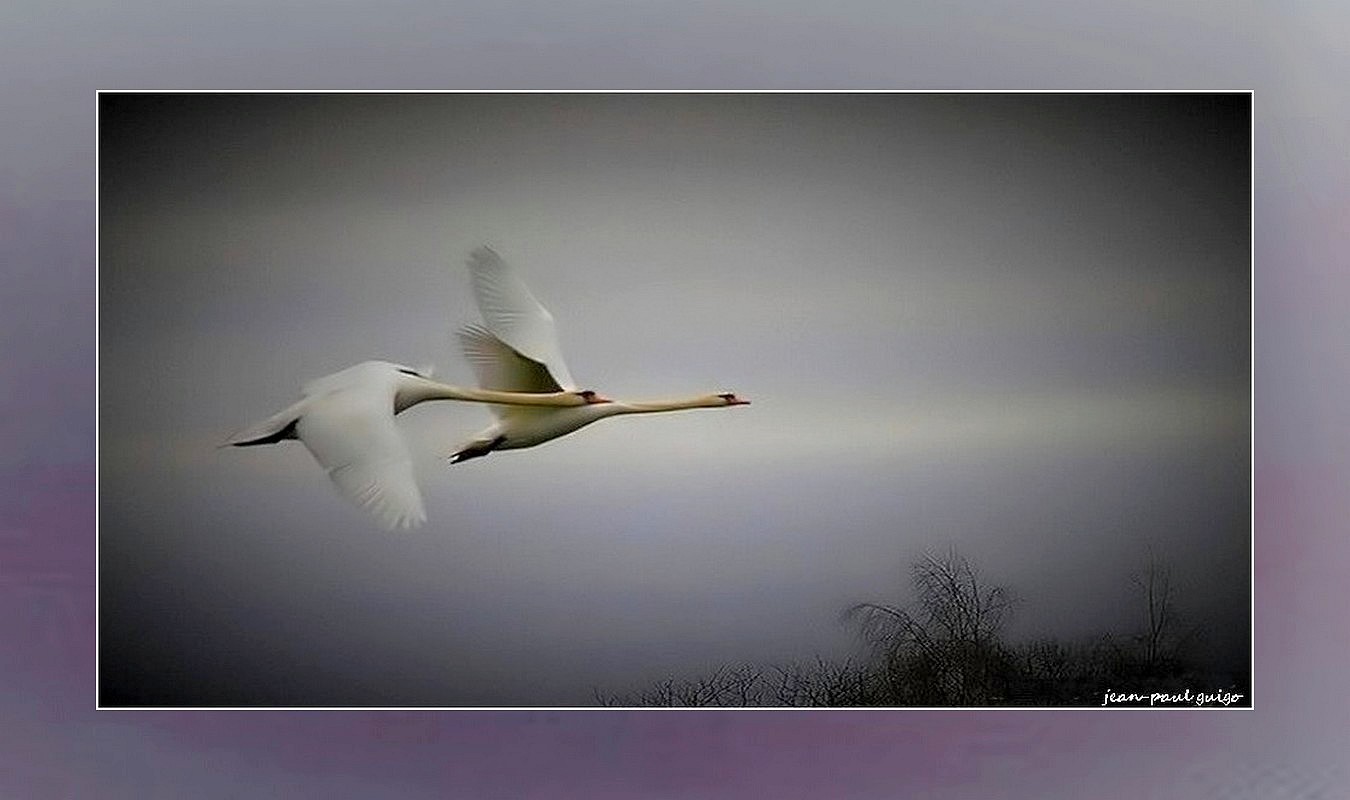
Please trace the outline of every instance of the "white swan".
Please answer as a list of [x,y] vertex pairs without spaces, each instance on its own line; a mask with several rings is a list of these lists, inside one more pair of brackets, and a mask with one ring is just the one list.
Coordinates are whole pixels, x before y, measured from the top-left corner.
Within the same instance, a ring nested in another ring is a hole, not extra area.
[[[529,393],[556,393],[574,389],[574,383],[562,357],[552,315],[543,307],[513,270],[489,247],[474,249],[468,262],[477,301],[486,325],[465,326],[458,334],[463,351],[484,389]],[[483,430],[449,457],[452,464],[483,456],[493,451],[531,447],[565,435],[598,420],[611,416],[733,406],[750,404],[730,392],[664,402],[628,403],[613,401],[581,407],[492,406],[498,422]]]
[[413,369],[389,362],[368,361],[305,384],[301,401],[235,435],[225,444],[240,447],[272,444],[293,438],[302,441],[343,494],[371,512],[386,529],[417,527],[426,517],[408,449],[394,424],[393,416],[419,403],[434,400],[454,400],[539,406],[557,409],[609,402],[589,390],[527,394],[455,387],[435,381]]

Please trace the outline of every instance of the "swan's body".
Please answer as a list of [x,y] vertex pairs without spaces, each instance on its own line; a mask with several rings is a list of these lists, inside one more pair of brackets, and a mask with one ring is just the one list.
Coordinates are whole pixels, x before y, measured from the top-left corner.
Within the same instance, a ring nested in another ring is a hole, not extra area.
[[[459,333],[461,348],[485,390],[527,393],[556,393],[574,389],[574,383],[562,357],[552,315],[544,308],[510,267],[491,248],[483,247],[474,250],[468,263],[476,299],[486,325],[465,327]],[[609,402],[583,407],[492,406],[498,421],[462,446],[449,458],[453,464],[497,450],[517,449],[535,446],[570,433],[605,417],[749,404],[732,394],[723,393],[676,401],[652,403]]]
[[414,370],[389,362],[369,361],[308,383],[302,388],[302,400],[231,438],[228,444],[241,447],[276,443],[293,438],[302,441],[343,494],[365,508],[387,529],[419,526],[426,518],[408,450],[394,423],[394,416],[419,403],[435,400],[451,400],[532,405],[558,410],[606,401],[591,392],[516,393],[456,387],[434,381]]

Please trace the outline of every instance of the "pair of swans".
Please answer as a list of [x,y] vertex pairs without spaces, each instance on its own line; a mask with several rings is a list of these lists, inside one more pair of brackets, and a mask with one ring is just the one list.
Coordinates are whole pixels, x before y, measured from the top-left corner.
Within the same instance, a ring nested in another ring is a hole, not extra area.
[[434,381],[423,371],[384,361],[368,361],[306,384],[299,402],[233,436],[226,444],[241,447],[271,444],[295,438],[303,442],[343,495],[365,508],[386,529],[417,527],[427,519],[407,448],[394,423],[394,415],[425,401],[448,400],[488,403],[498,420],[457,449],[448,459],[454,464],[496,451],[532,447],[565,435],[607,417],[749,404],[734,394],[722,393],[666,402],[628,403],[615,401],[576,386],[562,357],[554,320],[516,273],[489,247],[474,249],[468,262],[476,300],[485,324],[465,326],[458,335],[463,353],[474,369],[480,389],[458,387]]

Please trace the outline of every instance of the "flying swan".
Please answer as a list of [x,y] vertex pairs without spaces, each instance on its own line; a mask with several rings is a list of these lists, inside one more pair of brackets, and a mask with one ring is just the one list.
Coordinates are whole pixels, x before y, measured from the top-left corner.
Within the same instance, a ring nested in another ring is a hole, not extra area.
[[414,528],[427,520],[407,446],[395,426],[394,416],[417,404],[434,400],[452,400],[536,406],[554,410],[609,402],[593,392],[573,390],[528,394],[456,387],[434,381],[421,372],[405,366],[381,361],[368,361],[308,383],[302,388],[302,399],[282,411],[232,436],[226,444],[238,447],[272,444],[291,439],[302,441],[342,494],[369,511],[385,529]]
[[[557,396],[576,387],[562,357],[553,316],[543,307],[516,273],[489,247],[475,248],[468,262],[476,300],[485,324],[465,326],[458,334],[462,350],[484,390]],[[566,407],[537,405],[491,406],[498,420],[450,455],[450,463],[457,463],[498,450],[527,448],[561,437],[599,420],[617,415],[654,413],[701,408],[717,408],[750,404],[730,392],[664,402],[630,403],[611,401]]]

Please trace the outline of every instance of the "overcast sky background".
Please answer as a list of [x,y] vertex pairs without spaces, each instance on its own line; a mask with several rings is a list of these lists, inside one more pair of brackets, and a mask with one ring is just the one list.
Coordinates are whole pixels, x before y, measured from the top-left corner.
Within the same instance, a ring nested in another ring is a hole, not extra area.
[[[1215,662],[1245,665],[1249,629],[1250,351],[1248,96],[936,95],[546,95],[102,96],[100,123],[100,657],[104,704],[573,705],[735,659],[766,663],[847,652],[854,639],[837,614],[856,600],[906,601],[906,565],[922,552],[955,546],[1023,598],[1013,633],[1072,636],[1129,630],[1139,619],[1128,581],[1152,547],[1173,565],[1189,617],[1207,623]],[[301,445],[218,451],[228,434],[294,401],[302,382],[372,357],[436,365],[447,382],[472,382],[450,334],[476,317],[463,258],[485,242],[515,264],[558,320],[570,367],[580,384],[626,400],[736,390],[751,407],[605,421],[561,441],[448,467],[441,459],[490,420],[486,408],[450,403],[421,406],[399,418],[416,454],[430,522],[414,533],[385,534],[339,496]]]

